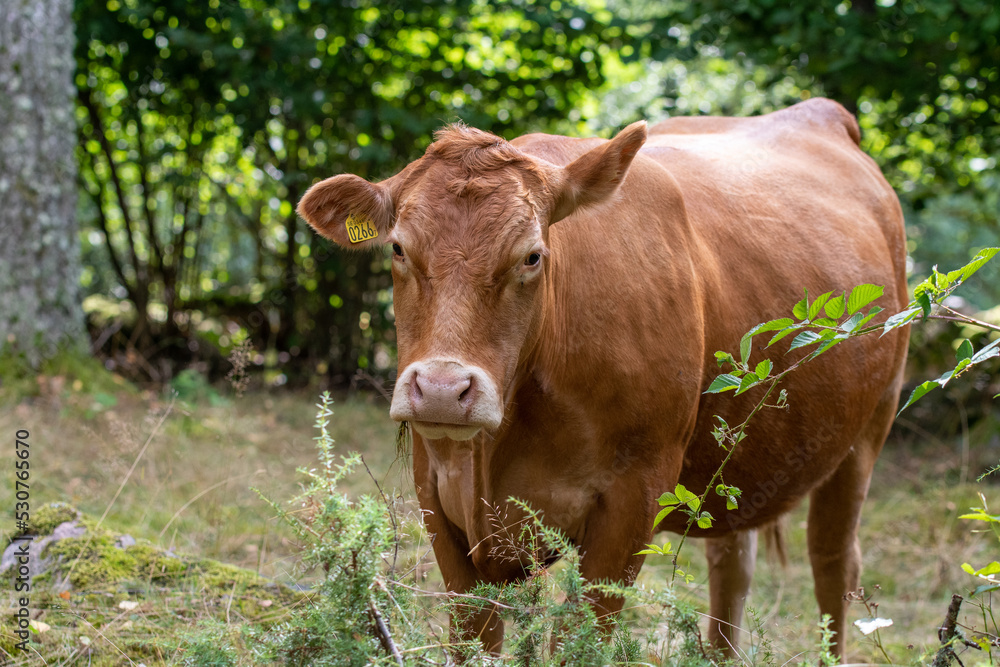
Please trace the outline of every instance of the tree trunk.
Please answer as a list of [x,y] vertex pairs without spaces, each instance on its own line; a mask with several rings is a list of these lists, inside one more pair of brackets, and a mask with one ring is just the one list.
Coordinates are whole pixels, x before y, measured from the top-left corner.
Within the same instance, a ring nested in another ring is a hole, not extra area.
[[72,0],[4,0],[0,8],[0,236],[0,346],[25,357],[33,366],[53,355],[60,346],[84,343],[84,329],[79,286],[79,245],[76,216],[77,184],[74,150],[76,150]]

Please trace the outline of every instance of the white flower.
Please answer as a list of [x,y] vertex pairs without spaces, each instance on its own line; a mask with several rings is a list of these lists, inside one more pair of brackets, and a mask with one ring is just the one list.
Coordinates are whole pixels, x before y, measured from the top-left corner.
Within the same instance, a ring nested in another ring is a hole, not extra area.
[[893,625],[893,621],[890,619],[876,618],[871,618],[867,619],[860,619],[854,622],[854,623],[864,635],[868,635],[880,628],[888,627]]

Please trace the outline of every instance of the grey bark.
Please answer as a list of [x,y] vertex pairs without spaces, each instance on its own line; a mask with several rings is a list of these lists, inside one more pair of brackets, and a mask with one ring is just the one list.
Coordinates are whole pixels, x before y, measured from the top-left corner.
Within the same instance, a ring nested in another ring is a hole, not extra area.
[[72,0],[0,0],[0,347],[24,355],[34,366],[63,346],[83,343],[85,330],[80,302],[80,256],[76,212],[78,194],[74,150],[76,145]]

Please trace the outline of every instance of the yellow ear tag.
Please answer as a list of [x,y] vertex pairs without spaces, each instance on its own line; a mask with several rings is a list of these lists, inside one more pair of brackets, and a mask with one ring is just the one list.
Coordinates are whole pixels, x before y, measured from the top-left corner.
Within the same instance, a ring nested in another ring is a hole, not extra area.
[[345,222],[346,229],[351,243],[359,243],[376,238],[378,234],[377,230],[371,220],[354,214],[349,214]]

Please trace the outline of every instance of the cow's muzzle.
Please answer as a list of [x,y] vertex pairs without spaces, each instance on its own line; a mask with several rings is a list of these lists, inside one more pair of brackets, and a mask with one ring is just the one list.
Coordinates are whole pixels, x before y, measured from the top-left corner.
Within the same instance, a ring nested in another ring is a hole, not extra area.
[[396,421],[409,421],[420,434],[429,439],[449,438],[453,440],[468,440],[482,429],[495,430],[501,425],[503,408],[496,385],[482,369],[452,360],[433,359],[411,363],[397,378],[389,415]]

